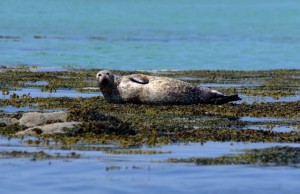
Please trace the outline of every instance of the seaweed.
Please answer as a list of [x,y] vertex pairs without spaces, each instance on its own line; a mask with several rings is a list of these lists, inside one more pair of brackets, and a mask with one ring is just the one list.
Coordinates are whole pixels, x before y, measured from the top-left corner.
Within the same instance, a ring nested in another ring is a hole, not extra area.
[[218,157],[212,158],[202,157],[204,158],[192,158],[182,159],[170,158],[165,162],[176,163],[194,163],[198,165],[247,165],[270,166],[287,166],[300,167],[300,147],[290,147],[286,146],[282,147],[277,146],[275,147],[260,149],[252,149],[244,150],[243,153],[226,155]]
[[[117,104],[107,103],[99,93],[99,97],[83,98],[79,97],[75,98],[62,97],[56,98],[34,98],[29,95],[18,96],[9,90],[24,87],[28,81],[32,82],[43,81],[49,83],[45,85],[32,84],[28,87],[34,87],[53,92],[63,88],[68,89],[75,89],[79,91],[87,87],[95,87],[95,75],[99,70],[75,70],[56,72],[46,72],[32,71],[28,68],[22,66],[18,68],[5,67],[0,74],[0,80],[1,90],[10,95],[10,99],[0,99],[0,106],[33,107],[43,110],[62,109],[69,112],[69,121],[81,121],[82,124],[64,134],[43,137],[67,144],[75,144],[79,142],[98,142],[103,143],[118,142],[125,146],[140,146],[144,144],[153,145],[180,142],[233,141],[254,142],[300,142],[299,126],[298,122],[300,117],[300,101],[282,102],[265,102],[248,104],[247,102],[227,104],[218,106],[214,105],[159,105]],[[241,85],[233,88],[228,87],[219,89],[230,94],[239,93],[248,95],[271,96],[275,98],[298,95],[300,91],[300,70],[271,70],[269,71],[158,71],[138,72],[112,71],[117,74],[122,75],[133,73],[144,73],[150,75],[175,77],[189,77],[198,79],[187,79],[186,81],[199,84],[203,83],[236,84]],[[23,130],[22,126],[14,125],[10,126],[0,126],[0,132],[2,136],[13,136],[16,131]],[[285,120],[271,121],[259,121],[255,122],[245,121],[239,118],[245,117],[280,118]],[[272,131],[273,125],[282,125],[291,127],[296,129],[285,133]],[[269,130],[253,130],[250,126],[261,125],[269,126]]]

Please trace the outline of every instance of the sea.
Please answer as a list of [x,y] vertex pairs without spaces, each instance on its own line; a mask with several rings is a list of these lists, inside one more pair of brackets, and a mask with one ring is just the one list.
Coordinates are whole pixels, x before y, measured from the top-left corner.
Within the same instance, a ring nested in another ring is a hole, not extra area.
[[0,65],[34,65],[46,67],[73,67],[89,69],[148,70],[190,70],[215,69],[236,70],[296,69],[300,69],[300,0],[294,0],[154,0],[23,0],[0,0]]
[[[294,0],[0,0],[0,66],[39,66],[47,69],[56,70],[67,68],[125,70],[259,70],[282,69],[300,69],[300,0]],[[143,147],[139,150],[149,150],[162,151],[162,154],[150,155],[109,154],[101,151],[78,151],[81,155],[80,159],[52,160],[36,160],[25,158],[0,158],[0,193],[14,194],[57,193],[88,194],[105,193],[263,193],[300,193],[300,169],[295,167],[266,167],[254,165],[222,165],[200,166],[188,163],[179,163],[173,164],[162,162],[170,158],[213,157],[237,153],[243,149],[262,148],[278,146],[290,146],[299,147],[299,144],[218,142],[192,143],[174,144],[152,147]],[[63,150],[58,147],[29,146],[20,139],[9,139],[0,137],[0,151],[43,151],[50,154],[62,154],[73,151]],[[98,145],[100,149],[116,145]]]

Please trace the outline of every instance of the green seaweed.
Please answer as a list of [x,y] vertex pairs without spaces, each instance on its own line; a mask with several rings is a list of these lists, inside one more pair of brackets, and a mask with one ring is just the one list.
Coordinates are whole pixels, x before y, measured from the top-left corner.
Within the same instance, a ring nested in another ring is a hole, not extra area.
[[[96,87],[95,74],[100,70],[75,70],[56,72],[48,72],[30,71],[31,67],[22,66],[18,67],[3,67],[0,73],[0,80],[1,90],[5,92],[9,91],[10,99],[0,99],[0,106],[29,107],[34,107],[41,110],[62,109],[69,112],[69,121],[80,121],[84,123],[64,134],[43,137],[68,145],[80,142],[96,142],[101,143],[118,142],[125,146],[139,146],[145,144],[152,145],[179,142],[235,141],[254,142],[300,142],[300,131],[296,130],[289,132],[273,132],[271,127],[276,125],[293,127],[297,130],[300,116],[300,101],[282,102],[227,104],[218,106],[214,105],[205,105],[163,106],[128,104],[111,104],[106,102],[103,97],[79,98],[60,97],[56,98],[34,98],[29,95],[17,96],[11,89],[26,87],[26,82],[45,81],[49,84],[45,86],[34,85],[28,86],[39,88],[43,91],[55,92],[59,89],[74,89],[81,91],[87,87]],[[200,78],[195,80],[185,80],[196,84],[207,83],[230,84],[237,84],[241,86],[230,88],[217,88],[229,94],[238,93],[254,96],[270,96],[276,98],[300,94],[300,70],[271,70],[269,71],[170,71],[138,72],[112,71],[119,75],[134,73],[144,73],[149,75],[166,76],[177,78],[182,77]],[[22,130],[22,126],[0,126],[0,135],[7,136],[13,136],[17,131]],[[251,122],[238,119],[244,116],[249,117],[280,118],[284,120],[270,121],[263,121]],[[270,131],[252,130],[250,126],[263,126],[269,126]],[[249,82],[253,85],[248,86]]]
[[18,132],[26,129],[26,127],[18,125],[19,124],[14,124],[10,125],[0,126],[0,136],[12,137]]
[[176,163],[194,163],[198,165],[247,165],[270,166],[289,166],[300,167],[300,147],[290,147],[286,146],[284,147],[276,147],[260,149],[254,149],[244,150],[244,153],[227,155],[222,156],[213,158],[192,158],[182,159],[170,158],[165,162]]
[[9,151],[11,152],[5,151],[1,151],[0,153],[0,157],[5,158],[30,158],[32,161],[50,159],[75,159],[80,158],[80,155],[75,153],[76,152],[72,152],[68,154],[64,155],[59,154],[59,153],[51,155],[46,153],[42,151],[36,152],[18,151]]
[[109,149],[108,151],[108,149],[104,151],[107,154],[127,154],[125,155],[132,154],[146,155],[161,154],[169,154],[173,152],[167,152],[152,150],[131,150],[125,149],[121,150],[113,149]]

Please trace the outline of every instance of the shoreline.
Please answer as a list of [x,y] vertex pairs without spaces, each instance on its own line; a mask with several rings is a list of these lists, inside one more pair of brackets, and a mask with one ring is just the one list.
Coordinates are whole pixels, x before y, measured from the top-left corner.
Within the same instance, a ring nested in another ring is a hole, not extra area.
[[[21,70],[37,72],[52,72],[73,71],[85,71],[102,70],[107,68],[84,68],[74,65],[63,65],[59,66],[41,65],[29,65],[25,64],[7,65],[0,64],[0,72],[4,70]],[[118,72],[143,72],[150,73],[171,72],[178,72],[183,71],[181,72],[190,71],[226,71],[245,72],[249,72],[247,71],[253,72],[258,71],[256,72],[263,71],[296,71],[300,70],[300,68],[276,68],[258,69],[242,70],[225,68],[227,69],[217,69],[211,68],[213,69],[207,68],[209,69],[125,69],[106,69],[108,70]]]
[[[300,70],[238,71],[176,71],[142,72],[149,75],[166,76],[183,80],[193,84],[206,86],[230,94],[238,93],[245,98],[240,102],[222,105],[158,105],[116,104],[110,104],[106,102],[99,91],[95,91],[95,76],[98,70],[80,70],[53,72],[39,72],[24,68],[13,70],[9,68],[0,72],[2,89],[2,95],[6,94],[6,99],[0,98],[0,117],[3,121],[0,126],[0,136],[10,138],[15,137],[27,128],[18,124],[8,125],[9,121],[19,119],[27,112],[49,113],[59,111],[65,112],[68,116],[65,124],[81,123],[63,133],[43,135],[40,127],[31,128],[30,134],[38,139],[34,141],[29,140],[24,144],[30,144],[48,146],[49,142],[55,142],[65,146],[72,146],[100,144],[116,144],[122,147],[129,147],[141,148],[145,146],[155,146],[183,143],[229,142],[258,143],[264,142],[275,143],[300,143],[299,119],[300,115],[299,109],[300,105]],[[189,160],[171,159],[167,161],[173,163],[181,162],[188,163],[192,162],[201,163],[208,162],[222,164],[224,158],[220,157],[216,160]],[[131,71],[113,71],[120,75],[135,73]],[[243,160],[244,155],[236,155],[240,158],[231,157],[230,161]],[[111,153],[119,154],[123,151],[111,149]],[[300,153],[298,149],[288,149],[287,151]],[[28,153],[19,152],[19,154],[27,157]],[[15,94],[19,90],[24,90],[26,92]],[[41,157],[52,157],[42,153]],[[274,148],[277,153],[283,150]],[[26,91],[35,91],[35,93],[27,93]],[[50,121],[49,125],[56,124]],[[71,95],[65,95],[71,91]],[[147,153],[142,150],[141,154]]]
[[[278,99],[288,98],[282,101],[294,101],[299,99],[300,91],[299,92],[300,78],[300,70],[292,69],[285,69],[287,70],[245,71],[211,70],[195,70],[173,71],[162,70],[158,71],[126,71],[112,70],[112,72],[118,75],[123,75],[135,73],[143,73],[149,75],[170,77],[188,82],[197,85],[207,87],[218,90],[222,92],[230,94],[237,93],[246,97],[263,97],[259,102],[264,102],[264,97],[267,102],[273,102],[270,98],[268,101],[266,97],[273,98],[275,103]],[[35,93],[34,97],[38,97],[40,89],[42,97],[50,97],[52,93],[54,97],[64,97],[89,96],[88,93],[97,92],[97,85],[95,79],[95,75],[101,69],[71,69],[64,71],[36,71],[39,67],[32,67],[24,66],[12,68],[8,67],[6,68],[2,66],[2,71],[0,71],[0,75],[2,79],[0,82],[2,95],[0,99],[8,98],[11,94],[15,93],[18,95],[26,95],[26,93]],[[62,93],[70,93],[68,96]],[[48,95],[44,94],[48,92]],[[247,101],[256,101],[254,100]]]

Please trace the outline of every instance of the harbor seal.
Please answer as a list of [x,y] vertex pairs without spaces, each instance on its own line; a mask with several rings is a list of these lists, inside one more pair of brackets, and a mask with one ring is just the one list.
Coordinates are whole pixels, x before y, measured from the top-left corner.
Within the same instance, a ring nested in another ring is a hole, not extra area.
[[228,102],[241,100],[237,94],[229,96],[215,90],[211,90],[207,88],[196,86],[186,82],[166,77],[151,76],[140,74],[134,74],[126,76],[117,76],[108,70],[104,70],[96,73],[96,78],[100,91],[103,93],[105,100],[111,103],[130,103],[153,104],[159,104],[163,105],[168,104],[223,104]]

